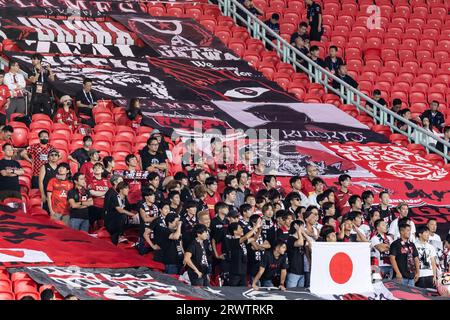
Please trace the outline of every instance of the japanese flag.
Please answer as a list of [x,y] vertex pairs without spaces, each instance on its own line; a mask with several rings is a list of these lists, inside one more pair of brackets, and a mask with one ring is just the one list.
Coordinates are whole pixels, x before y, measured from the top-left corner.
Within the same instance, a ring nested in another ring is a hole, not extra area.
[[360,294],[369,293],[374,291],[372,284],[370,260],[370,243],[337,243],[313,242],[312,249],[311,282],[310,291],[315,294],[319,295],[324,294],[344,294],[351,293]]
[[48,256],[45,252],[41,251],[26,249],[22,249],[0,248],[0,263],[21,262],[27,263],[31,263],[46,262],[51,263],[53,262]]

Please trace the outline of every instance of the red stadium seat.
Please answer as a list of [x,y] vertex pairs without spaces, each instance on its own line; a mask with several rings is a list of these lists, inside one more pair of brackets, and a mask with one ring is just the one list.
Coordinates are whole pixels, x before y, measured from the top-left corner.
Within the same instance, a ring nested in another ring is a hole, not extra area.
[[391,142],[398,145],[405,147],[409,144],[409,141],[407,137],[402,134],[391,134],[389,137],[390,142]]
[[409,144],[408,146],[407,144],[407,149],[411,152],[415,154],[417,154],[421,156],[421,157],[425,157],[427,154],[425,147],[420,144]]
[[162,5],[149,5],[148,10],[148,12],[150,15],[159,17],[160,16],[164,16],[166,13],[165,7]]
[[34,291],[29,291],[31,292],[23,292],[17,293],[15,294],[16,300],[21,300],[23,297],[28,296],[32,297],[35,300],[40,300],[40,294],[38,292]]
[[383,134],[389,138],[392,133],[390,128],[389,126],[381,125],[376,125],[371,128],[372,130],[373,131],[378,133]]
[[2,291],[0,291],[0,300],[14,300],[16,299],[14,293],[10,292]]
[[444,159],[440,156],[436,154],[427,154],[424,158],[428,160],[432,163],[440,167],[442,167],[446,164],[445,163]]

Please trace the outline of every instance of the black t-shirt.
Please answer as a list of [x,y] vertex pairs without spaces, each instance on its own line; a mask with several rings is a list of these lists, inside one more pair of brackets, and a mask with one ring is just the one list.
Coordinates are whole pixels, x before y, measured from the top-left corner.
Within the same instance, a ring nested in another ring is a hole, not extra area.
[[275,243],[276,239],[276,228],[274,222],[271,220],[263,219],[262,229],[262,233],[263,239],[268,241],[271,245],[272,247]]
[[291,273],[299,275],[303,275],[304,273],[304,256],[305,252],[304,247],[295,247],[294,244],[298,239],[294,236],[293,235],[289,235],[287,242],[287,252],[289,263],[289,273]]
[[287,243],[287,242],[289,235],[289,229],[286,228],[282,226],[283,227],[278,228],[276,232],[276,239],[279,240],[283,241],[283,242]]
[[161,230],[162,230],[168,227],[167,226],[163,217],[161,216],[158,217],[158,218],[154,220],[152,224],[150,225],[150,229],[153,230],[154,238],[154,242],[160,246],[161,247],[162,238],[161,237]]
[[337,241],[342,242],[357,242],[357,234],[355,233],[351,233],[349,236],[345,235],[344,234],[344,238],[340,240]]
[[247,248],[245,243],[240,243],[240,239],[231,238],[226,240],[228,241],[227,247],[230,253],[229,262],[230,260],[230,274],[237,275],[242,275],[247,273],[247,260],[248,262],[247,253]]
[[182,264],[183,258],[182,244],[180,239],[174,240],[169,239],[170,235],[175,232],[167,228],[160,228],[159,232],[159,236],[161,241],[159,245],[160,245],[163,253],[162,259],[164,264],[169,265],[178,265]]
[[392,221],[396,219],[395,215],[392,208],[388,207],[386,208],[388,209],[381,209],[383,208],[379,205],[377,208],[377,209],[380,213],[380,219],[382,219],[389,225],[390,225]]
[[[140,201],[142,202],[138,205],[138,210],[140,214],[141,210],[143,210],[144,211],[146,216],[150,218],[153,218],[158,216],[159,211],[156,205],[152,204],[153,205],[149,205],[144,201]],[[150,228],[151,223],[147,223],[140,217],[140,235],[142,238],[145,231],[145,229]],[[153,232],[151,238],[152,239],[153,237]]]
[[[193,240],[190,244],[187,249],[186,252],[190,252],[192,255],[191,259],[193,263],[196,267],[201,273],[205,274],[208,272],[209,266],[209,262],[208,258],[207,249],[204,241],[201,245],[197,240]],[[188,272],[193,273],[195,272],[187,265],[188,271]]]
[[309,37],[307,33],[304,33],[306,34],[301,35],[297,32],[296,32],[292,34],[290,40],[291,45],[293,43],[295,44],[297,38],[300,37],[305,41],[307,39],[309,39]]
[[109,222],[110,223],[116,221],[122,220],[126,218],[126,216],[118,212],[116,208],[120,207],[126,210],[131,208],[127,198],[123,199],[121,199],[117,192],[113,191],[116,193],[114,194],[111,193],[107,199],[105,194],[105,204],[107,207],[105,219],[105,223]]
[[309,21],[310,26],[313,27],[317,27],[319,23],[319,15],[323,14],[322,13],[322,10],[319,4],[318,4],[314,2],[312,4],[307,6],[307,17]]
[[183,246],[186,250],[190,244],[190,243],[193,238],[192,231],[194,226],[197,222],[196,216],[190,217],[186,214],[182,215],[181,219],[182,223],[181,231],[182,233]]
[[418,256],[418,252],[415,244],[410,241],[404,241],[401,239],[397,239],[391,244],[390,249],[390,255],[395,256],[396,261],[403,278],[408,279],[413,279],[415,275],[415,271],[416,271],[414,258]]
[[[67,200],[73,199],[76,202],[85,202],[92,198],[92,197],[89,191],[84,188],[81,189],[81,190],[74,188],[68,191]],[[89,219],[89,207],[85,208],[70,208],[70,218],[83,219]]]
[[264,268],[265,270],[262,276],[261,275],[261,280],[265,281],[266,280],[272,280],[273,278],[281,273],[282,269],[288,269],[288,260],[287,255],[285,254],[281,256],[277,259],[275,259],[273,252],[273,250],[268,250],[270,251],[265,251],[265,253],[262,259],[261,264],[260,266]]
[[86,94],[83,89],[76,94],[76,98],[75,100],[76,102],[80,101],[82,104],[87,105],[93,104],[97,102],[97,100],[98,100],[96,95],[92,90]]
[[56,177],[57,171],[56,167],[54,170],[49,163],[45,163],[47,164],[44,164],[45,172],[43,183],[45,194],[47,194],[47,187],[49,182],[52,178]]
[[90,159],[88,155],[88,151],[87,151],[83,148],[79,148],[70,154],[75,160],[77,160],[80,165],[80,168],[86,161],[87,163]]
[[[182,188],[180,194],[181,201],[182,203],[186,203],[188,201],[192,201],[192,194],[189,188],[185,186],[185,187]],[[198,209],[197,212],[199,212]]]
[[221,243],[224,241],[227,231],[229,222],[227,218],[224,218],[222,221],[219,216],[217,216],[211,220],[211,236],[216,242],[217,243]]
[[38,84],[43,87],[42,88],[42,94],[48,94],[49,85],[48,84],[49,71],[48,70],[43,68],[42,67],[40,71],[37,71],[34,67],[31,73],[31,76],[37,76],[37,82],[32,85],[32,95],[36,94],[36,89]]
[[[358,83],[352,77],[348,75],[340,76],[338,74],[338,78],[340,79],[349,85],[356,89],[358,87]],[[340,89],[340,83],[334,80],[333,81],[332,86],[336,89]]]
[[331,57],[329,56],[327,56],[324,61],[325,65],[330,71],[334,70],[336,73],[339,67],[339,66],[344,64],[343,59],[339,57],[336,57],[336,61],[333,61]]
[[[15,191],[20,192],[19,176],[15,176],[11,177],[7,176],[4,176],[0,174],[0,190],[2,190]],[[0,171],[3,170],[17,170],[22,168],[18,161],[13,160],[1,159],[0,162]]]
[[139,153],[141,157],[142,162],[143,170],[146,170],[149,166],[154,165],[158,165],[164,163],[166,159],[166,155],[163,153],[157,152],[153,155],[149,153],[149,149],[146,145]]

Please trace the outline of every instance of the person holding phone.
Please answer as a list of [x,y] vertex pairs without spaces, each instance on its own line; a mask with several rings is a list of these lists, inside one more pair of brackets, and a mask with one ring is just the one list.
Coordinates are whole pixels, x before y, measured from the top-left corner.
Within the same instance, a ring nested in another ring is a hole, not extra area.
[[93,119],[93,115],[92,110],[97,104],[98,99],[96,95],[92,90],[93,81],[89,78],[85,78],[83,81],[83,88],[76,95],[76,99],[75,99],[78,110],[79,115],[83,115],[89,117],[89,119],[85,119],[81,117],[83,123],[93,127],[95,124]]
[[49,81],[55,81],[55,75],[52,70],[50,64],[43,64],[43,56],[38,53],[32,55],[31,59],[33,68],[31,74],[31,75],[28,79],[32,85],[31,110],[33,115],[34,114],[42,113],[51,116],[53,113],[52,106],[50,102],[50,90]]

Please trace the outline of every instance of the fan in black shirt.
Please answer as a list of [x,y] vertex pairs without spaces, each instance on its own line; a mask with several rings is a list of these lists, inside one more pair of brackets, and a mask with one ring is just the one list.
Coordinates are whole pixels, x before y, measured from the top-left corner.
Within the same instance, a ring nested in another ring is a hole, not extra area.
[[[381,92],[379,89],[375,89],[373,92],[373,94],[372,99],[379,103],[381,105],[386,107],[387,106],[387,102],[381,97]],[[366,104],[366,106],[369,110],[373,111],[373,105],[372,103],[368,101]]]
[[183,264],[183,260],[184,254],[182,244],[181,235],[181,231],[182,223],[178,215],[173,213],[170,213],[166,216],[165,221],[167,228],[162,228],[159,230],[160,236],[160,245],[163,253],[162,257],[162,261],[165,266],[165,273],[170,274],[180,274],[181,268]]
[[97,98],[96,94],[92,90],[92,79],[86,78],[83,82],[83,89],[79,91],[76,95],[76,99],[75,99],[78,110],[79,113],[87,116],[91,118],[93,117],[92,110],[97,104]]
[[69,155],[68,159],[73,162],[77,163],[79,165],[79,169],[86,161],[87,163],[90,159],[88,153],[91,148],[93,141],[91,137],[90,136],[87,136],[83,137],[83,147],[77,149]]
[[274,287],[274,281],[277,276],[280,276],[279,287],[282,291],[286,290],[285,286],[285,282],[287,273],[288,265],[288,259],[286,253],[287,247],[285,243],[281,241],[277,241],[273,249],[265,252],[258,272],[253,281],[252,287],[256,290],[258,289],[258,283],[261,278],[261,285],[264,287]]
[[162,178],[163,176],[164,178],[167,168],[166,160],[167,158],[165,154],[158,151],[159,147],[159,143],[157,138],[153,137],[148,139],[147,144],[143,149],[139,151],[141,158],[141,165],[142,169],[151,172],[158,172]]
[[181,232],[182,232],[183,247],[186,250],[190,244],[192,237],[193,239],[193,234],[192,234],[194,226],[196,225],[197,221],[196,212],[197,214],[197,206],[195,202],[193,201],[189,201],[185,206],[184,210],[186,211],[181,215],[181,220],[183,223]]
[[222,202],[220,202],[215,205],[215,210],[216,216],[211,222],[211,230],[212,246],[215,260],[215,264],[220,264],[223,269],[226,256],[226,251],[225,236],[226,236],[229,223],[227,216],[228,214],[228,205]]
[[12,159],[14,153],[14,149],[12,145],[8,143],[3,145],[2,149],[4,153],[4,158],[0,160],[0,186],[1,200],[8,197],[12,197],[21,198],[20,191],[19,176],[24,174],[24,170],[18,162]]
[[210,267],[210,263],[208,257],[208,251],[206,247],[206,242],[208,238],[208,230],[206,226],[200,224],[196,224],[193,229],[192,232],[195,237],[194,241],[191,242],[186,251],[184,255],[184,260],[187,266],[187,270],[191,285],[196,286],[208,286],[209,281],[207,275],[209,271]]
[[304,264],[305,251],[304,244],[305,246],[304,228],[302,220],[295,220],[291,225],[289,237],[287,241],[287,251],[289,263],[289,267],[287,275],[286,284],[286,288],[303,287],[305,279]]
[[[338,69],[337,77],[349,85],[356,89],[358,89],[359,85],[352,77],[347,74],[347,66],[344,64],[342,64]],[[334,89],[339,89],[341,88],[341,84],[335,80],[334,79],[332,85]]]
[[262,209],[263,216],[262,233],[263,239],[268,241],[272,247],[275,243],[276,237],[276,228],[275,224],[273,220],[273,212],[274,212],[272,204],[268,203],[270,204],[265,204]]
[[227,240],[228,242],[227,247],[230,253],[230,269],[229,286],[247,286],[246,279],[248,257],[247,256],[247,250],[246,243],[250,244],[255,240],[255,236],[259,228],[261,228],[261,220],[255,227],[255,228],[244,235],[242,227],[237,223],[231,223],[228,228],[228,231],[231,236],[231,238]]
[[329,55],[324,59],[325,67],[327,68],[332,72],[330,73],[336,74],[340,65],[344,64],[343,59],[337,56],[338,47],[334,46],[330,46],[329,51]]
[[409,224],[400,224],[399,226],[400,238],[394,241],[391,245],[389,250],[390,256],[390,261],[394,271],[397,280],[406,285],[414,286],[414,283],[419,279],[420,269],[420,262],[418,256],[418,251],[414,243],[410,242],[411,228]]
[[263,239],[262,233],[263,221],[261,217],[257,214],[253,214],[250,218],[249,224],[248,231],[253,230],[258,225],[262,226],[256,230],[258,231],[255,236],[255,241],[251,242],[247,247],[248,251],[248,271],[249,275],[253,278],[257,273],[259,269],[260,264],[265,251],[271,248],[269,241]]
[[159,210],[155,204],[155,200],[156,200],[154,191],[150,189],[144,189],[142,192],[142,197],[144,200],[140,202],[138,206],[138,210],[140,217],[139,221],[140,223],[140,235],[138,245],[136,246],[138,250],[141,255],[147,253],[151,250],[160,250],[160,247],[152,241],[154,238],[154,234],[151,229],[152,223],[158,218]]

